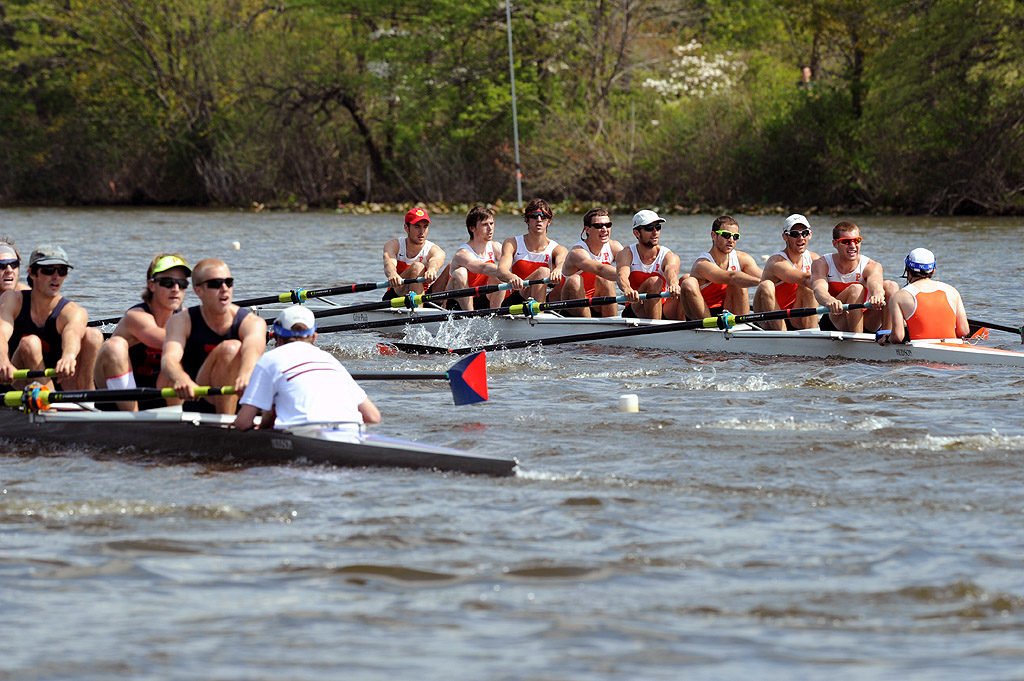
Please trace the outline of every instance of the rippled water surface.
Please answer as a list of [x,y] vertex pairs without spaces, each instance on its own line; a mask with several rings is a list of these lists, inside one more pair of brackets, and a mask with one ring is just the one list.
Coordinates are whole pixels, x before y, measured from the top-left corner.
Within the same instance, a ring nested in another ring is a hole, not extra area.
[[[490,355],[490,403],[456,409],[436,384],[366,384],[384,415],[381,433],[519,458],[520,475],[504,480],[401,470],[300,467],[235,468],[161,464],[103,450],[61,450],[0,441],[0,603],[4,616],[0,679],[681,679],[1024,679],[1024,492],[1022,402],[1024,368],[970,368],[669,354],[567,346]],[[344,282],[381,280],[380,246],[400,231],[401,217],[160,210],[5,210],[0,210],[0,232],[15,236],[24,256],[40,241],[62,242],[76,265],[65,291],[97,317],[117,314],[137,300],[148,259],[161,249],[228,260],[239,298]],[[1021,324],[1020,223],[1013,220],[861,218],[866,254],[880,260],[892,278],[909,248],[927,245],[939,256],[939,277],[960,287],[971,318]],[[448,359],[376,355],[372,334],[322,338],[354,370],[441,370]],[[706,249],[710,216],[671,218],[661,239],[687,262]],[[759,256],[781,248],[779,218],[741,217],[742,249]],[[460,217],[437,217],[430,236],[451,253],[466,235]],[[575,242],[580,217],[557,217],[551,233],[562,243]],[[826,250],[833,217],[813,218],[815,250]],[[522,222],[499,215],[498,238],[521,232]],[[616,411],[622,393],[639,395],[639,414]],[[615,216],[615,237],[629,242],[628,216]],[[1013,336],[993,332],[992,342],[1019,348]]]

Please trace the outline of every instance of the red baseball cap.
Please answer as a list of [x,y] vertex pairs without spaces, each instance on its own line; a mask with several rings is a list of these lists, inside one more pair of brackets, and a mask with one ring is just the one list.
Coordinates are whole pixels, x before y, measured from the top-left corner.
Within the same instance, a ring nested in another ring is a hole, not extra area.
[[422,208],[413,208],[406,213],[405,218],[405,224],[415,224],[423,221],[430,222],[430,218],[427,212]]

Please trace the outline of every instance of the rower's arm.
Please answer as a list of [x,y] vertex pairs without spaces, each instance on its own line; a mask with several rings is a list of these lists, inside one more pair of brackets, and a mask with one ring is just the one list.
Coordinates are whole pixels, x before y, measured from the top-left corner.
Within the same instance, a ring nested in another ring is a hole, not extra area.
[[763,274],[762,270],[757,264],[753,257],[746,253],[740,253],[738,256],[742,273],[747,275],[747,281],[752,283],[745,284],[744,287],[752,287],[757,286],[760,282]]
[[185,371],[182,364],[185,345],[191,330],[191,322],[189,314],[185,313],[173,315],[167,324],[165,341],[163,347],[161,361],[161,373],[168,385],[174,389],[179,398],[185,399],[194,397],[194,389],[197,385]]
[[13,334],[14,328],[13,324],[18,312],[18,307],[21,300],[21,291],[9,291],[0,295],[0,382],[10,383],[13,377],[14,368],[11,364],[8,350],[9,342]]
[[668,252],[663,260],[664,272],[664,276],[667,282],[667,291],[673,295],[678,296],[681,290],[679,280],[680,258],[674,253]]
[[912,295],[906,291],[902,290],[896,293],[890,302],[889,309],[890,322],[891,326],[889,336],[890,342],[899,343],[904,342],[906,335],[906,319],[904,311],[904,305],[913,308],[915,302]]
[[497,277],[502,281],[512,284],[512,289],[519,290],[523,288],[522,279],[513,273],[511,271],[516,249],[516,243],[515,239],[506,239],[503,243],[497,269]]
[[446,255],[445,251],[435,244],[431,248],[429,252],[426,265],[426,269],[424,273],[425,286],[429,287],[437,278],[444,266]]
[[256,363],[266,349],[267,327],[266,321],[254,314],[249,314],[243,320],[239,328],[239,336],[241,341],[240,362],[239,372],[234,385],[236,395],[244,392]]
[[58,330],[61,336],[62,355],[54,367],[59,378],[69,378],[75,375],[77,367],[77,359],[87,327],[88,316],[84,308],[72,302],[67,303],[58,318]]
[[970,335],[970,328],[962,298],[957,290],[956,295],[956,332],[958,337],[965,338]]
[[630,300],[630,302],[639,302],[639,297],[637,291],[633,289],[629,281],[629,276],[631,272],[631,266],[632,258],[631,251],[624,249],[616,256],[615,262],[617,273],[617,286]]
[[393,288],[401,285],[402,279],[397,271],[399,243],[397,238],[389,241],[384,245],[383,252],[383,261],[384,273],[390,284]]
[[113,335],[123,336],[130,341],[134,338],[148,347],[157,349],[162,348],[166,339],[166,329],[159,327],[153,315],[145,312],[141,309],[135,308],[126,312]]
[[813,260],[812,267],[812,291],[818,304],[828,306],[830,314],[839,314],[843,313],[843,303],[829,292],[827,276],[828,276],[828,264],[824,257]]
[[880,309],[885,303],[885,299],[883,285],[883,273],[882,266],[876,261],[873,260],[864,267],[865,286],[867,290],[868,297],[868,301],[874,309]]
[[563,271],[563,267],[568,255],[568,250],[563,246],[559,245],[554,248],[552,255],[552,264],[549,270],[550,284],[555,285],[560,284],[564,278]]
[[358,410],[362,415],[364,423],[371,424],[375,424],[381,422],[381,414],[375,404],[368,398],[358,405]]

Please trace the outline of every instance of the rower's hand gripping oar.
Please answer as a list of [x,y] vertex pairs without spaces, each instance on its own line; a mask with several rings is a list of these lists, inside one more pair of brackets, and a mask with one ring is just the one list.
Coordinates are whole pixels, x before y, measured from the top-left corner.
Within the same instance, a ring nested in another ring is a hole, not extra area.
[[1024,326],[1016,327],[988,322],[987,321],[967,319],[972,334],[976,333],[978,329],[987,328],[1015,334],[1020,336],[1022,345],[1024,342]]
[[[320,289],[295,289],[287,292],[261,297],[232,301],[240,307],[246,307],[279,303],[286,303],[299,304],[311,299],[387,288],[391,285],[389,281],[341,285]],[[100,326],[118,322],[123,316],[119,316],[88,321],[88,326]],[[408,285],[425,282],[424,277],[403,280],[403,285]]]
[[[440,351],[462,355],[480,351],[485,351],[515,349],[527,347],[589,341],[702,328],[730,329],[737,324],[760,321],[802,317],[817,314],[828,314],[830,310],[827,305],[811,308],[797,308],[739,315],[729,313],[697,320],[684,321],[653,325],[642,325],[596,332],[575,334],[528,340],[517,341]],[[395,343],[395,347],[412,352],[436,352],[437,349],[424,346]],[[844,304],[844,311],[854,310],[869,307],[869,303]]]
[[[508,283],[501,283],[434,293],[414,294],[410,293],[405,296],[374,302],[325,310],[313,311],[316,318],[391,308],[404,308],[414,309],[427,302],[456,298],[471,297],[511,289],[512,285]],[[523,287],[549,283],[550,278],[523,281]]]

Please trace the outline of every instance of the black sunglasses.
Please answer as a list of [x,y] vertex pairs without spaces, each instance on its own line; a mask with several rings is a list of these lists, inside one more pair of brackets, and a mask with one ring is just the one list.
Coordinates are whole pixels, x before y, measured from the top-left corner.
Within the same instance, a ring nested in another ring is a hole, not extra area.
[[596,228],[605,228],[612,229],[612,222],[607,222],[605,223],[592,223],[587,227]]
[[739,240],[740,236],[740,233],[736,233],[724,230],[715,230],[715,233],[724,238],[727,239]]
[[662,226],[659,222],[654,224],[644,225],[636,229],[638,229],[649,232],[654,231],[661,231]]
[[811,230],[807,229],[799,230],[794,229],[785,233],[792,238],[805,237],[811,235]]
[[18,269],[20,265],[20,261],[16,259],[10,260],[4,260],[0,261],[0,270],[8,268],[14,269]]
[[549,219],[553,216],[551,214],[540,211],[535,211],[526,215],[526,218],[531,219]]
[[52,265],[50,266],[38,266],[38,272],[46,276],[53,276],[54,274],[58,274],[63,277],[68,275],[69,267],[66,265]]
[[229,277],[225,278],[212,278],[196,285],[196,287],[203,286],[207,288],[216,290],[225,285],[229,288],[233,288],[234,281],[233,277]]
[[184,278],[164,277],[155,277],[150,280],[164,288],[171,289],[176,286],[180,289],[183,290],[187,289],[189,285],[188,279]]

